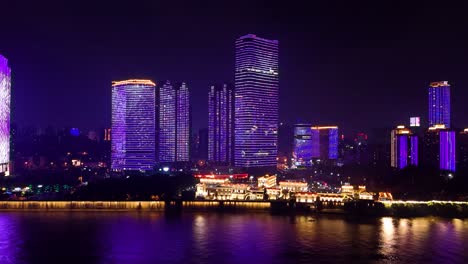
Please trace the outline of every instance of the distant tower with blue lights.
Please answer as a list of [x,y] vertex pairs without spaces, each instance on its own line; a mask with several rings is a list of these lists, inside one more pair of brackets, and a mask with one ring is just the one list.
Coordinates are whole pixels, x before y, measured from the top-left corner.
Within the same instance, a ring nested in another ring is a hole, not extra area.
[[431,82],[429,88],[428,100],[429,114],[429,126],[432,127],[436,125],[445,125],[446,128],[450,128],[451,118],[451,110],[450,89],[450,85],[447,81]]
[[112,82],[112,117],[111,150],[111,168],[116,171],[127,170],[152,170],[155,164],[155,83],[150,80],[146,80],[130,79],[132,80],[116,81]]
[[177,84],[174,86],[168,81],[160,87],[159,92],[159,162],[164,163],[187,162],[190,160],[190,141],[191,121],[189,95],[189,87],[184,83]]
[[234,92],[231,86],[226,84],[222,85],[211,85],[208,97],[208,160],[213,162],[231,165],[233,163],[234,145]]
[[247,168],[252,167],[273,167],[277,165],[278,140],[279,110],[279,58],[278,41],[261,38],[252,34],[248,34],[237,39],[235,43],[235,147],[234,155],[235,166]]

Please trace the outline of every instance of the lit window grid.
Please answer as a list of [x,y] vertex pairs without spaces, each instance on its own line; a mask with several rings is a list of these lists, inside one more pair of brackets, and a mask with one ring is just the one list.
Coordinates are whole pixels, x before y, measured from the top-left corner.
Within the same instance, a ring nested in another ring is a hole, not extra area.
[[233,93],[232,89],[228,89],[227,85],[223,85],[223,87],[212,86],[209,95],[209,160],[211,161],[227,163],[231,163],[232,157],[232,151],[233,143],[232,145],[233,121]]
[[190,107],[189,102],[189,91],[187,85],[183,83],[180,88],[176,91],[177,95],[177,101],[176,124],[177,128],[176,133],[177,140],[176,141],[176,148],[177,162],[189,162],[189,154],[190,132],[190,115],[189,111]]
[[0,172],[4,172],[7,170],[10,156],[10,131],[11,91],[11,70],[8,65],[8,60],[0,54]]
[[112,87],[112,106],[111,161],[111,168],[114,170],[152,170],[155,163],[155,86],[148,84],[130,84],[128,85],[116,85]]
[[235,78],[235,165],[241,167],[251,167],[276,166],[277,149],[278,113],[278,94],[279,90],[278,73],[278,42],[264,39],[250,35],[239,38],[236,42]]
[[160,89],[160,109],[159,128],[160,132],[159,137],[159,162],[175,162],[176,158],[176,151],[175,147],[176,143],[176,92],[170,83],[165,83]]
[[160,120],[159,157],[159,161],[164,163],[175,162],[188,162],[190,159],[189,145],[190,139],[190,115],[189,92],[188,86],[183,82],[180,87],[173,87],[168,80],[160,90]]
[[446,128],[450,128],[450,123],[451,115],[450,108],[451,110],[450,93],[450,86],[446,85],[447,86],[429,87],[429,94],[428,98],[429,100],[428,104],[429,108],[429,126],[433,126],[437,124],[444,124]]

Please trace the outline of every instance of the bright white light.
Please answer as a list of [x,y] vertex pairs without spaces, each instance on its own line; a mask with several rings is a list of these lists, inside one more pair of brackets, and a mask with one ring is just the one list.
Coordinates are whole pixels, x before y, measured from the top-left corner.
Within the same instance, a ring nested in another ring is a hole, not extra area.
[[43,185],[39,185],[36,187],[41,188],[43,187]]
[[163,171],[166,172],[170,171],[169,170],[169,167],[163,167]]

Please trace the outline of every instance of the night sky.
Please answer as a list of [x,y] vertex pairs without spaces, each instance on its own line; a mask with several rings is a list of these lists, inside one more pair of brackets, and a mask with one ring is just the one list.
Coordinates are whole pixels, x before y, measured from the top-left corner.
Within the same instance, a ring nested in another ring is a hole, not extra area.
[[468,9],[466,4],[431,3],[427,1],[370,1],[359,5],[354,1],[282,1],[281,5],[273,1],[141,1],[74,1],[16,1],[0,0],[0,53],[8,58],[13,72],[13,111],[12,122],[19,126],[56,127],[71,126],[86,129],[98,129],[110,126],[111,108],[111,81],[132,78],[149,78],[159,82],[166,80],[187,82],[191,88],[193,109],[193,125],[196,130],[207,126],[207,95],[210,83],[233,81],[234,72],[234,41],[238,37],[251,32],[262,37],[280,40],[280,121],[291,123],[303,121],[318,124],[336,124],[348,131],[366,130],[408,123],[410,116],[421,116],[423,123],[427,122],[427,86],[430,81],[447,80],[452,84],[452,114],[454,126],[468,128],[468,116],[466,112],[468,97]]

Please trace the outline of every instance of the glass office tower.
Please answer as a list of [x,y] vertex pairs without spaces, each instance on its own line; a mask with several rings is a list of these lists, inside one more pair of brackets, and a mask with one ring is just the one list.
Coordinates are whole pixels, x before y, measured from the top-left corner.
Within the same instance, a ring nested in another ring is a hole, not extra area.
[[150,80],[146,80],[130,79],[132,80],[116,81],[112,83],[112,106],[111,151],[111,168],[116,171],[125,170],[152,170],[155,163],[155,83]]
[[279,84],[278,67],[279,69],[278,48],[278,41],[258,37],[252,34],[248,34],[237,39],[235,45],[235,152],[234,156],[235,160],[235,166],[240,167],[268,167],[276,166],[277,162],[277,154],[279,106],[278,102]]

